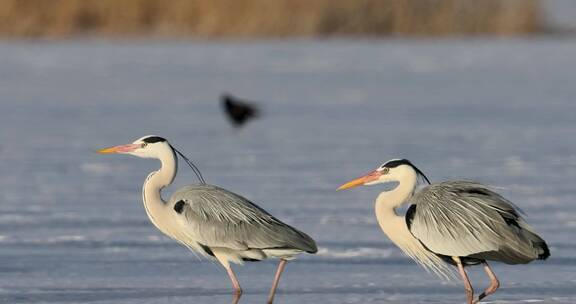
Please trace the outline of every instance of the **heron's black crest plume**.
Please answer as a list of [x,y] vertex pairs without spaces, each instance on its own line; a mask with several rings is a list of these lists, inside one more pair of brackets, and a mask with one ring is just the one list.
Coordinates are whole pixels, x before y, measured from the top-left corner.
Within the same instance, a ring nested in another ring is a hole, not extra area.
[[385,166],[384,167],[390,168],[394,168],[399,166],[402,165],[407,165],[411,167],[416,171],[418,175],[424,179],[428,184],[431,184],[430,180],[427,177],[424,173],[408,160],[406,159],[396,159],[394,160],[389,161],[383,165]]
[[257,107],[253,104],[240,99],[233,96],[229,94],[223,94],[220,99],[223,110],[228,118],[235,127],[240,127],[250,120],[259,116],[259,111]]
[[170,146],[176,153],[181,156],[193,171],[201,183],[202,184],[206,184],[206,183],[200,171],[196,165],[194,165],[192,161],[191,161],[183,154],[178,150],[171,145]]

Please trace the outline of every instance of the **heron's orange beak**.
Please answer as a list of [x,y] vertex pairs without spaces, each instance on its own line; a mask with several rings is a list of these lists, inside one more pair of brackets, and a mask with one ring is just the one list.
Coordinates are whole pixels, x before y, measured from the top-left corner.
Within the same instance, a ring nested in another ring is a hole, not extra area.
[[380,172],[375,170],[363,176],[346,183],[340,186],[337,190],[343,190],[353,188],[376,180],[382,175]]
[[135,150],[141,146],[137,144],[125,144],[127,145],[122,145],[101,149],[96,152],[102,154],[122,153],[126,153],[131,152]]

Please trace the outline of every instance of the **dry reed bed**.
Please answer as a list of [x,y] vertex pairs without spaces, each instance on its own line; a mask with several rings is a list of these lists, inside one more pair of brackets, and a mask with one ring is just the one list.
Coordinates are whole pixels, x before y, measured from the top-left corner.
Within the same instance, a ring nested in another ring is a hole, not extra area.
[[108,36],[197,37],[201,38],[224,37],[272,37],[350,35],[416,35],[431,36],[461,34],[487,34],[506,35],[532,33],[541,29],[540,9],[537,0],[1,0],[0,5],[0,37],[43,37],[62,38],[81,35]]

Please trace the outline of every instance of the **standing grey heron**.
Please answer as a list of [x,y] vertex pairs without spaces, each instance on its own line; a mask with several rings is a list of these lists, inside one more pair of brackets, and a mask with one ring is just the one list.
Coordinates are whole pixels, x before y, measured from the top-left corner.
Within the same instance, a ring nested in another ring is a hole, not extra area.
[[[466,181],[448,181],[430,185],[415,193],[415,188],[420,177],[430,184],[429,180],[419,169],[406,159],[395,159],[387,162],[368,174],[340,186],[338,190],[347,189],[362,185],[372,185],[391,182],[399,183],[393,190],[380,193],[376,200],[375,209],[377,220],[382,230],[402,251],[421,265],[440,276],[449,277],[452,273],[446,262],[456,266],[465,286],[468,304],[476,303],[496,291],[499,286],[499,281],[487,262],[488,260],[503,262],[507,264],[525,264],[537,259],[546,259],[551,255],[546,244],[522,218],[518,209],[509,201],[482,184]],[[488,288],[474,302],[474,292],[464,266],[482,264],[491,282]],[[397,214],[396,209],[408,202],[412,203],[404,217]]]
[[[143,201],[146,212],[152,223],[163,233],[204,256],[213,257],[226,269],[234,289],[234,304],[239,301],[242,291],[239,283],[229,263],[241,264],[245,261],[260,261],[271,257],[280,259],[268,298],[268,303],[272,303],[279,280],[287,261],[304,252],[317,253],[317,248],[313,239],[304,233],[282,222],[244,197],[219,187],[205,183],[197,168],[181,153],[170,145],[167,140],[161,137],[151,135],[142,137],[132,143],[103,149],[97,152],[106,154],[111,153],[127,154],[143,158],[154,158],[160,160],[162,168],[149,174],[143,185]],[[161,195],[161,190],[172,183],[177,173],[177,152],[195,172],[200,180],[200,184],[186,186],[178,190],[166,202]]]

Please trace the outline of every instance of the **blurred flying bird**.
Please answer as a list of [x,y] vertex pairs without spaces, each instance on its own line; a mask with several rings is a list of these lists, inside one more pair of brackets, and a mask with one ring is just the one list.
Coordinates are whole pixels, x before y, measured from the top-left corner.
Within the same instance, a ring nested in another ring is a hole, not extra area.
[[[476,303],[497,290],[499,282],[487,261],[497,261],[509,264],[525,264],[537,259],[543,260],[551,256],[547,245],[522,218],[517,207],[509,201],[482,184],[466,181],[448,181],[430,185],[415,193],[418,177],[422,178],[430,184],[429,180],[419,169],[406,159],[395,159],[387,162],[368,174],[342,185],[338,190],[364,185],[372,185],[391,182],[399,183],[393,190],[380,193],[376,200],[375,209],[377,220],[384,233],[406,254],[427,269],[441,276],[448,277],[453,274],[446,263],[456,266],[465,286],[468,304]],[[474,292],[464,267],[482,263],[491,282],[488,288],[474,301]],[[397,214],[397,208],[408,202],[412,203],[404,217]]]
[[[189,248],[207,257],[216,259],[227,271],[234,289],[234,304],[239,301],[242,291],[229,262],[241,264],[245,261],[259,261],[269,258],[279,258],[280,262],[268,298],[268,303],[272,303],[279,280],[287,261],[304,252],[317,253],[317,248],[314,240],[304,233],[284,223],[242,196],[213,185],[206,184],[199,171],[185,156],[169,144],[167,140],[161,137],[151,135],[142,137],[132,143],[103,149],[97,152],[105,154],[112,153],[127,154],[143,158],[152,158],[160,160],[162,168],[149,174],[143,185],[143,201],[146,212],[151,221],[160,231]],[[172,183],[177,173],[178,154],[183,158],[198,176],[200,183],[183,187],[178,190],[166,202],[161,195],[161,190]]]
[[253,103],[240,99],[229,94],[225,93],[220,98],[222,108],[226,116],[232,124],[236,127],[242,127],[246,122],[259,116],[259,111],[256,105]]

